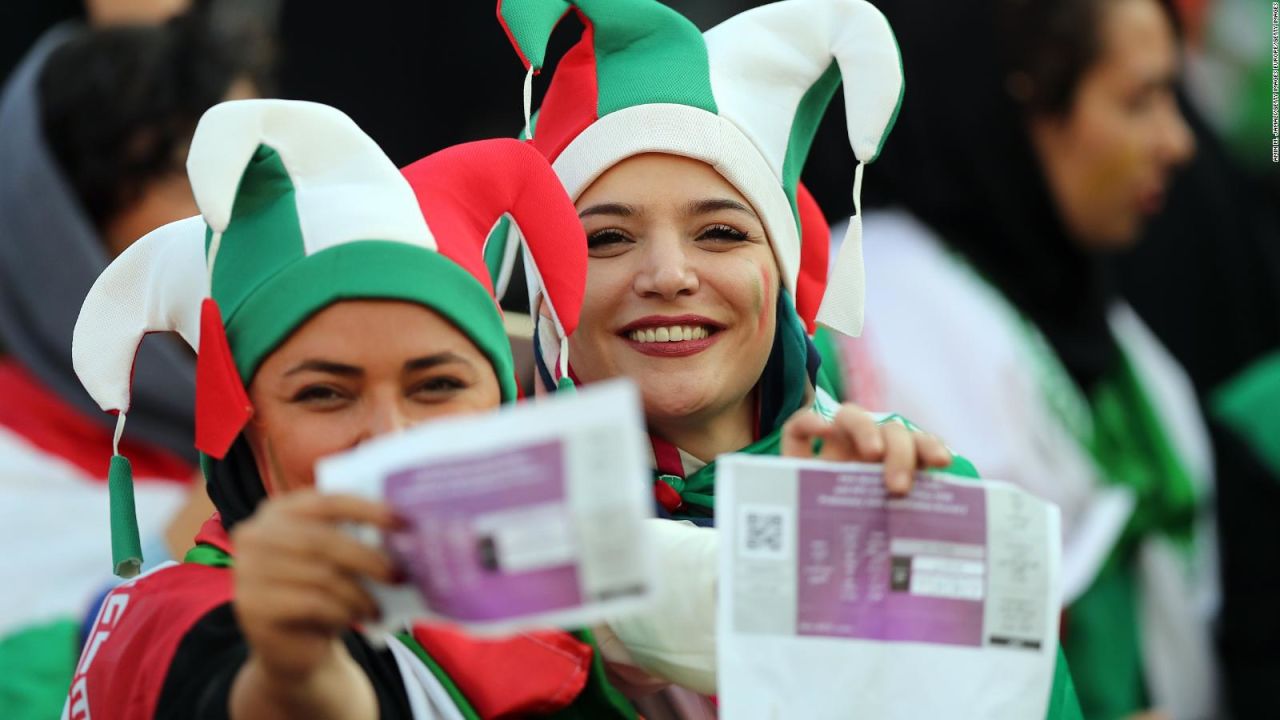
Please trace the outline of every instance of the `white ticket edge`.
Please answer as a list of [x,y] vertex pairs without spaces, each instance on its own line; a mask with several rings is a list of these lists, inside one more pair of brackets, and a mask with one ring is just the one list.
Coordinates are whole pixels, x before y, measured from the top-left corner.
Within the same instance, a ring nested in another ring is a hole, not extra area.
[[[506,451],[559,438],[567,443],[575,432],[590,429],[612,428],[616,433],[618,454],[611,474],[593,480],[607,484],[619,506],[633,512],[638,523],[654,515],[640,395],[629,380],[614,380],[565,394],[515,404],[491,413],[451,417],[422,425],[399,434],[374,439],[350,451],[321,459],[316,466],[316,488],[323,493],[348,494],[375,500],[383,500],[383,480],[389,473],[426,461],[460,460],[490,451]],[[461,620],[432,612],[415,586],[407,584],[393,586],[374,582],[368,584],[384,615],[380,621],[362,626],[370,639],[392,634],[416,621],[453,623],[479,635],[507,635],[525,630],[550,627],[581,628],[644,611],[650,607],[661,579],[650,533],[643,529],[635,538],[645,583],[641,593],[589,602],[582,606],[536,613],[513,618],[478,622]],[[347,529],[371,546],[382,546],[381,533],[368,526],[351,526]],[[572,472],[566,500],[572,505],[597,505],[583,495],[584,488],[573,488]]]
[[[719,648],[716,674],[722,714],[733,705],[731,698],[725,697],[726,689],[723,683],[726,661],[732,652],[741,650],[737,646],[739,638],[733,627],[735,594],[734,579],[734,562],[737,550],[737,511],[739,507],[735,479],[736,468],[752,465],[797,471],[808,469],[851,473],[884,472],[881,464],[853,462],[833,462],[815,459],[754,455],[735,453],[722,456],[717,460],[717,530],[721,534],[718,563],[718,590],[716,620],[716,635]],[[1060,639],[1058,634],[1063,580],[1061,514],[1057,506],[1036,496],[1015,484],[1005,481],[956,475],[938,471],[916,472],[917,478],[923,475],[952,484],[1013,492],[1042,507],[1046,514],[1050,580],[1045,611],[1045,646],[1038,652],[1052,664],[1040,709],[1033,717],[1043,717],[1047,710],[1058,656]],[[797,635],[777,636],[783,641],[804,643],[809,637]],[[964,651],[989,651],[990,645],[977,648],[963,648]],[[849,639],[854,642],[878,643],[880,641],[861,641]]]

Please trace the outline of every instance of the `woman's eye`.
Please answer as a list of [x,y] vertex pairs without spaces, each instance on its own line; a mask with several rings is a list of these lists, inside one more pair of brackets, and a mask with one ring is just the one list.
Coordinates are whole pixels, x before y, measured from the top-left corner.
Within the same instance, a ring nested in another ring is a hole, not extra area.
[[1177,103],[1172,91],[1157,87],[1149,87],[1127,97],[1125,106],[1129,113],[1135,115],[1146,114],[1155,108],[1160,100],[1167,95],[1170,102]]
[[323,385],[306,386],[293,395],[292,402],[316,405],[325,405],[334,404],[344,399],[344,394],[336,388]]
[[629,238],[619,230],[613,229],[602,229],[589,234],[587,240],[588,248],[591,250],[615,248],[625,243],[632,242]]
[[419,384],[414,388],[414,392],[419,394],[424,393],[431,395],[437,395],[443,393],[452,393],[464,389],[468,387],[467,383],[461,379],[453,376],[436,376],[428,379]]
[[738,242],[748,240],[748,234],[728,225],[718,224],[707,226],[698,237],[699,240],[708,240],[732,242]]

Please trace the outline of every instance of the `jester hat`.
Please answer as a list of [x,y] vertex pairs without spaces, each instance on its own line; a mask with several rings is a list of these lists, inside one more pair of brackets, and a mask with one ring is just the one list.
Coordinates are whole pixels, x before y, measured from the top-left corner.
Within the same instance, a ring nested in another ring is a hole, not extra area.
[[[785,0],[748,10],[703,33],[681,15],[654,0],[498,0],[498,17],[529,72],[526,84],[526,123],[532,76],[542,69],[550,32],[571,8],[586,25],[581,40],[561,59],[532,128],[532,143],[548,157],[570,196],[576,199],[600,175],[627,157],[652,152],[675,154],[707,162],[743,194],[760,215],[779,266],[784,288],[796,299],[799,314],[812,333],[815,320],[845,334],[858,335],[862,328],[864,276],[861,247],[860,192],[863,166],[876,158],[895,119],[903,93],[902,63],[892,31],[883,15],[865,0]],[[843,78],[848,136],[857,161],[854,186],[855,215],[828,281],[826,273],[828,239],[825,227],[801,229],[801,217],[818,218],[798,181],[819,122]],[[533,301],[543,293],[533,277],[530,292]]]
[[[102,409],[119,415],[109,477],[113,557],[117,575],[132,576],[142,565],[129,465],[118,449],[129,405],[133,360],[142,337],[151,332],[175,331],[197,352],[196,447],[207,456],[222,459],[253,413],[245,388],[264,359],[310,317],[337,301],[357,299],[399,300],[419,304],[437,312],[467,336],[494,366],[504,402],[517,397],[511,352],[483,258],[483,240],[500,217],[515,218],[533,258],[542,257],[552,240],[583,233],[573,208],[544,158],[527,144],[508,139],[477,142],[450,148],[420,160],[402,173],[347,115],[321,104],[279,100],[247,100],[219,104],[203,115],[192,140],[187,169],[201,215],[163,226],[139,240],[111,263],[88,292],[73,334],[73,363],[80,380]],[[575,328],[586,255],[557,245],[555,274],[548,278],[548,297],[557,309],[557,329],[568,334]]]

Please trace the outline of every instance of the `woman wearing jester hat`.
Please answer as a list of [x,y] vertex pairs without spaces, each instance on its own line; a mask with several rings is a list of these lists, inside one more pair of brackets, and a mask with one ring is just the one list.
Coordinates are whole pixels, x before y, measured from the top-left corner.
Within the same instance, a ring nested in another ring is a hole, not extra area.
[[[498,16],[531,76],[542,67],[549,33],[572,5],[586,26],[582,39],[561,59],[532,127],[532,143],[547,156],[576,205],[588,239],[588,280],[577,332],[567,339],[550,321],[556,309],[543,306],[535,344],[541,391],[552,391],[569,380],[588,383],[622,375],[641,387],[652,442],[656,499],[664,515],[702,526],[714,522],[716,456],[729,452],[807,456],[815,439],[823,440],[821,458],[884,461],[887,487],[906,493],[915,468],[951,466],[949,472],[976,475],[971,465],[894,415],[878,422],[857,407],[833,401],[810,334],[818,321],[845,334],[858,334],[862,321],[861,219],[855,216],[825,292],[827,233],[819,212],[804,232],[807,203],[798,178],[819,120],[843,76],[849,136],[856,156],[855,207],[864,165],[877,157],[904,93],[900,60],[891,29],[881,14],[863,0],[784,0],[747,11],[702,34],[681,15],[652,0],[499,1]],[[707,695],[714,691],[714,531],[674,523],[665,538],[669,568],[684,593],[660,623],[648,617],[615,623],[601,640],[609,656],[612,636],[624,639],[630,661]],[[710,705],[674,688],[639,702],[645,715],[711,716]],[[1069,675],[1060,657],[1048,706],[1048,718],[1079,716]],[[544,294],[537,271],[529,272],[531,307],[537,308]],[[644,654],[646,648],[663,648],[664,658]]]
[[[629,703],[607,682],[590,633],[539,632],[504,640],[474,641],[446,627],[412,627],[379,651],[351,627],[378,612],[360,579],[391,580],[394,570],[385,555],[349,538],[337,526],[347,521],[389,528],[396,522],[383,504],[313,491],[315,460],[397,429],[461,413],[491,410],[516,398],[511,353],[483,261],[483,240],[497,219],[507,213],[520,225],[564,331],[573,331],[585,269],[585,247],[574,209],[541,154],[514,139],[472,143],[437,152],[400,172],[345,114],[318,104],[270,100],[224,103],[205,113],[192,142],[187,168],[202,215],[162,227],[143,238],[108,266],[86,298],[74,335],[75,370],[97,403],[120,416],[120,431],[127,434],[131,366],[138,341],[146,332],[175,331],[197,350],[197,444],[217,515],[208,521],[184,561],[135,578],[110,593],[96,619],[71,687],[65,718],[407,718],[529,716],[635,718]],[[139,557],[127,458],[112,457],[113,554],[120,574],[136,573]],[[567,249],[551,242],[575,234],[580,241]]]

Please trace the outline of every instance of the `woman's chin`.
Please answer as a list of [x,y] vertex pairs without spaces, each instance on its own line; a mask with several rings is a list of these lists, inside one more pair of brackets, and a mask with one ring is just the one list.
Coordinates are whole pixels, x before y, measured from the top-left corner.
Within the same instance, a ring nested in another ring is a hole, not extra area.
[[651,422],[666,419],[677,422],[703,416],[709,409],[726,404],[722,399],[718,381],[712,378],[696,381],[687,378],[658,376],[649,380],[639,382],[646,417]]

